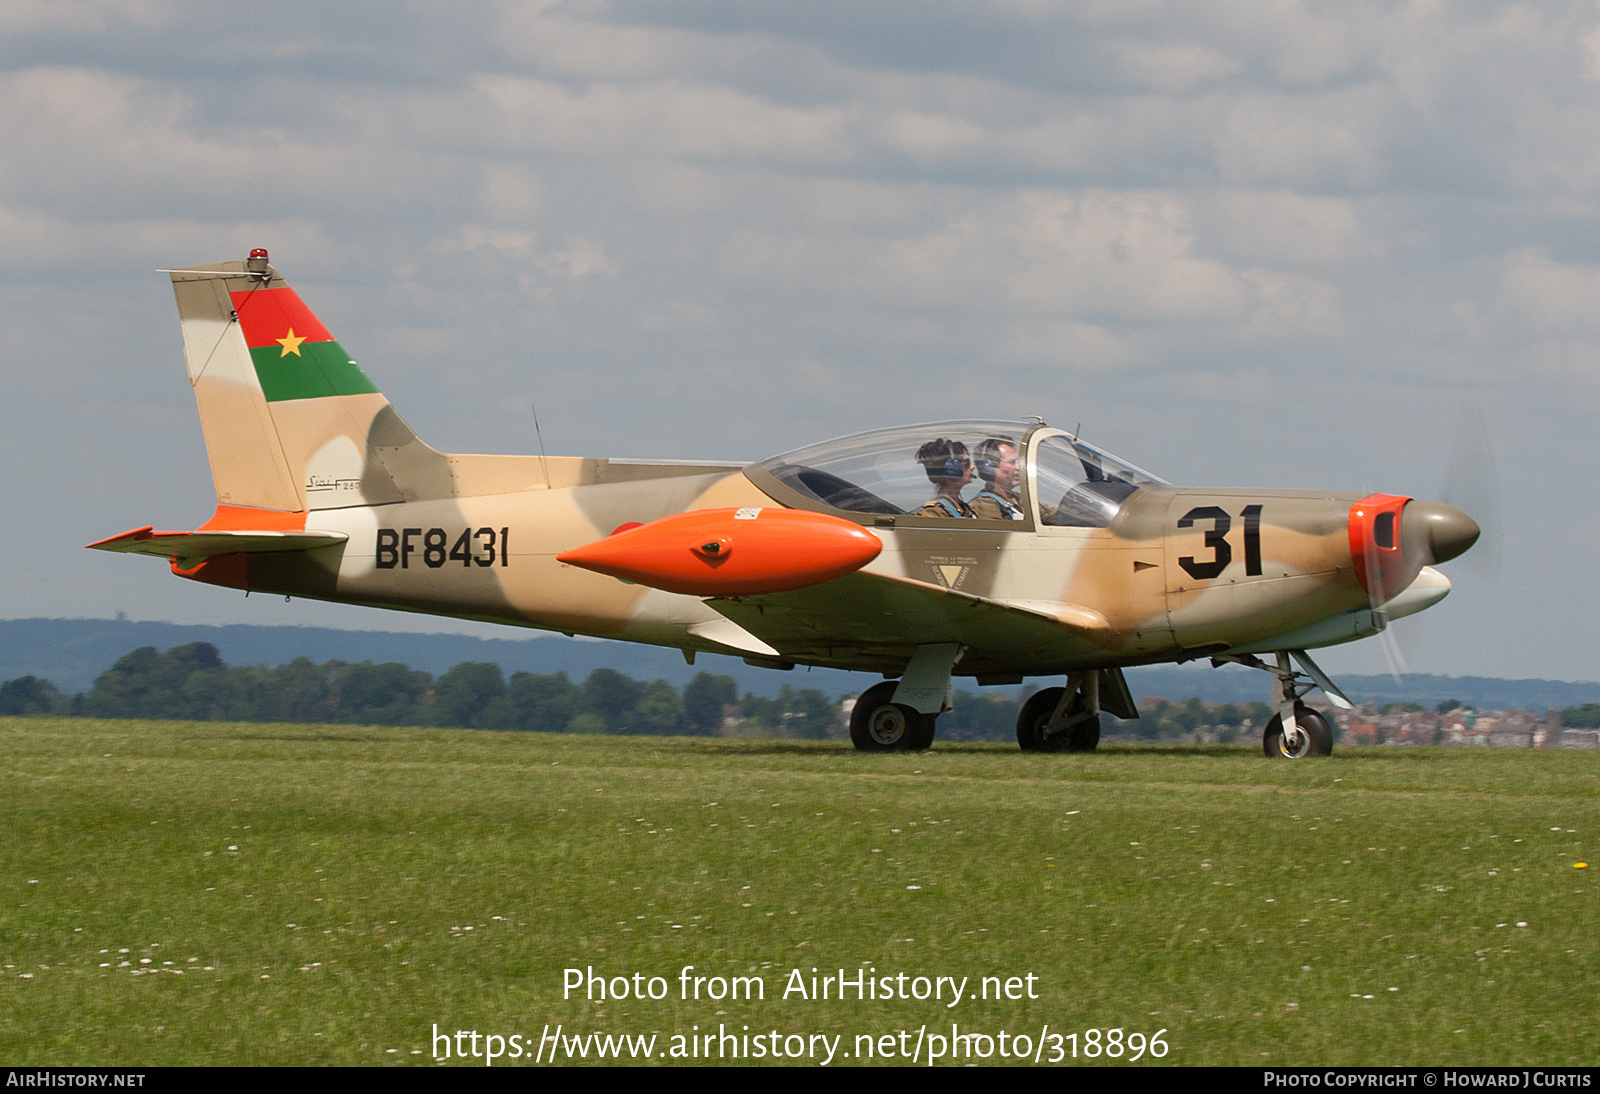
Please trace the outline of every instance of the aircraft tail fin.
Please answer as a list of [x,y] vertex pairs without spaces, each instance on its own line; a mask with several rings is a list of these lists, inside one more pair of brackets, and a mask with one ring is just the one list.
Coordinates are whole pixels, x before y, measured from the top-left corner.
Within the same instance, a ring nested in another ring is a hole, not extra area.
[[247,260],[170,270],[184,337],[188,375],[195,392],[219,503],[283,511],[303,511],[452,496],[454,490],[449,458],[420,440],[345,350],[258,251]]

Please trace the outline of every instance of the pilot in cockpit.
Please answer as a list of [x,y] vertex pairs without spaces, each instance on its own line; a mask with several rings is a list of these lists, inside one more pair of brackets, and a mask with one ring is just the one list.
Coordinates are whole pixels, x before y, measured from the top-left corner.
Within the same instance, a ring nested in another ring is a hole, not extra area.
[[934,483],[937,491],[936,496],[916,511],[915,516],[953,518],[973,518],[974,511],[961,497],[961,489],[971,482],[973,477],[973,465],[966,446],[959,441],[942,438],[938,438],[921,445],[915,459],[923,466],[930,481]]
[[980,443],[975,452],[977,473],[986,485],[971,503],[972,514],[979,519],[1020,521],[1025,519],[1017,493],[1018,475],[1018,452],[1015,442],[1003,437],[990,437]]

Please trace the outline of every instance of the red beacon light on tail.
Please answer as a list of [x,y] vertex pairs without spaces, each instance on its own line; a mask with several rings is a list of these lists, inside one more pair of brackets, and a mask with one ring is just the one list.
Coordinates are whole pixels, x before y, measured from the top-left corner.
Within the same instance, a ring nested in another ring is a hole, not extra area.
[[268,272],[268,251],[264,248],[255,248],[250,251],[245,265],[248,272],[258,274],[264,274]]

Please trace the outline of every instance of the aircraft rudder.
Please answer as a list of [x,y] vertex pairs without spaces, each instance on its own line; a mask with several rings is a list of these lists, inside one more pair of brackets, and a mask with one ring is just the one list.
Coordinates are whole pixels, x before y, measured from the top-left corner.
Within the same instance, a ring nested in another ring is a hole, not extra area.
[[304,510],[304,496],[296,482],[266,403],[254,364],[239,334],[229,287],[260,283],[246,271],[244,262],[230,262],[170,271],[183,338],[187,376],[194,392],[219,503],[287,511]]
[[323,509],[450,496],[455,492],[447,458],[418,439],[331,331],[257,249],[248,260],[171,271],[185,337],[191,382],[195,387],[221,502],[275,509]]

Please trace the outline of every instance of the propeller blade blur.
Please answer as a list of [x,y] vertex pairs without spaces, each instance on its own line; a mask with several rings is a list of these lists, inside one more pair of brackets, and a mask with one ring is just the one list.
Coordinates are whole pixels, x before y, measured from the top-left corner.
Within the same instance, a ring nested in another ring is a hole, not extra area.
[[[1499,479],[1491,442],[1491,435],[1478,396],[1470,391],[1463,395],[1453,444],[1441,493],[1443,501],[1468,515],[1484,533],[1472,553],[1471,565],[1492,573],[1498,573],[1500,565],[1501,513]],[[1469,541],[1461,550],[1474,545]],[[1438,561],[1455,556],[1443,555]]]

